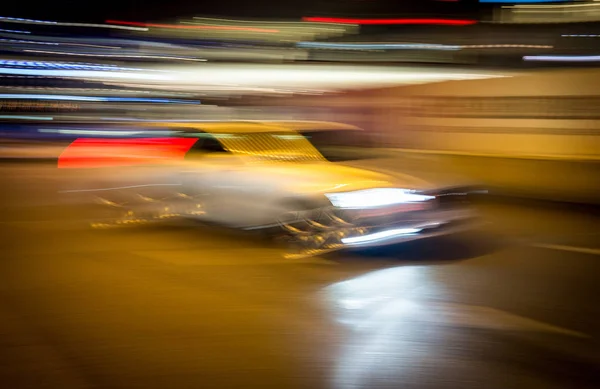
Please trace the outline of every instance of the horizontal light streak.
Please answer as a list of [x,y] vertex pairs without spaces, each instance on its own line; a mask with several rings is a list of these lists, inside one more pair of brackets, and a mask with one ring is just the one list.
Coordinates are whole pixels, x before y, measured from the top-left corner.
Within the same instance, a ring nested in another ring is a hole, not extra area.
[[564,56],[524,56],[522,60],[529,61],[538,61],[559,62],[593,62],[600,61],[600,55],[586,56],[580,56],[566,55]]
[[206,62],[206,59],[193,58],[185,57],[165,56],[151,55],[138,55],[116,54],[96,54],[82,53],[66,52],[56,51],[34,50],[22,50],[25,52],[38,53],[49,54],[66,55],[75,56],[96,57],[119,58],[128,58],[151,59],[162,59],[181,60],[199,62]]
[[47,100],[83,101],[94,102],[137,102],[160,103],[169,103],[192,104],[200,104],[200,101],[194,101],[170,99],[147,98],[125,97],[100,97],[69,95],[36,94],[0,94],[0,100],[4,99],[15,100],[24,99]]
[[589,7],[597,7],[600,3],[594,3],[565,4],[548,4],[524,5],[504,6],[501,8],[518,10],[521,9],[544,10],[558,10],[574,8]]
[[[214,18],[194,17],[193,20],[201,20],[211,22],[239,23],[244,24],[274,24],[291,25],[293,24],[299,26],[303,26],[307,25],[307,21],[284,21],[274,20],[270,21],[264,20],[261,21],[255,20],[227,19],[219,18]],[[333,25],[339,25],[339,23],[330,23]],[[327,23],[318,23],[318,25],[325,24]]]
[[81,70],[96,70],[119,71],[141,71],[146,69],[136,68],[131,68],[119,67],[115,65],[71,62],[57,62],[37,61],[15,60],[0,60],[0,66],[9,66],[30,67],[41,68],[58,69]]
[[106,23],[119,25],[161,28],[182,29],[195,30],[193,29],[202,30],[223,30],[242,31],[251,32],[272,33],[276,33],[280,31],[276,29],[269,29],[249,27],[240,27],[218,26],[199,26],[177,25],[169,24],[147,23],[129,21],[111,20],[107,20]]
[[492,48],[531,48],[550,49],[554,47],[550,45],[507,44],[495,44],[473,45],[455,45],[435,44],[413,43],[347,43],[325,42],[299,42],[296,47],[303,48],[311,48],[360,50],[393,50],[397,49],[447,50],[451,51],[465,49]]
[[141,27],[119,26],[104,24],[73,23],[60,22],[54,21],[49,21],[29,19],[8,17],[0,17],[1,22],[13,23],[36,24],[62,26],[87,27],[101,28],[118,29],[126,30],[143,31],[147,31],[149,28]]
[[411,18],[403,19],[365,19],[345,18],[323,17],[304,17],[303,20],[309,22],[317,22],[332,23],[347,24],[370,25],[443,25],[460,26],[476,24],[476,20],[443,19],[415,19]]
[[30,31],[22,30],[18,30],[4,29],[0,29],[0,32],[14,33],[23,34],[31,34],[31,32]]
[[64,70],[42,69],[28,69],[6,68],[0,68],[0,74],[2,74],[36,76],[61,77],[94,78],[132,79],[154,80],[161,81],[168,81],[173,80],[173,77],[164,75],[139,73],[115,72],[87,70]]
[[0,119],[21,120],[40,120],[51,121],[54,119],[53,117],[37,116],[14,115],[13,115],[0,115]]
[[566,0],[479,0],[480,3],[492,3],[499,4],[506,3],[517,4],[524,3],[522,4],[541,3],[564,3],[568,1]]
[[411,235],[419,233],[423,229],[413,228],[403,228],[397,229],[383,231],[363,236],[352,237],[342,238],[342,243],[347,244],[359,244],[375,242],[396,237],[407,235]]

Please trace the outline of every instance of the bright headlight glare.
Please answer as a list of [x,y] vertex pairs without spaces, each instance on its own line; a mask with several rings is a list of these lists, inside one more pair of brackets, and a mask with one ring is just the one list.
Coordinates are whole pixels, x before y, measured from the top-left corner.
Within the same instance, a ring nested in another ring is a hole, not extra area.
[[334,206],[340,208],[351,208],[380,207],[398,204],[421,202],[433,199],[435,197],[416,193],[412,190],[392,188],[380,188],[376,189],[370,189],[350,192],[325,194]]

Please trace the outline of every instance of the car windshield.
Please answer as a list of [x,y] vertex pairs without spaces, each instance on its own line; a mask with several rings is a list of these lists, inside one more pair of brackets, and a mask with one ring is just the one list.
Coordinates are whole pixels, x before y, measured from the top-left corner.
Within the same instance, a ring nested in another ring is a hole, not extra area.
[[332,162],[360,160],[374,157],[372,152],[369,148],[371,140],[367,133],[361,130],[312,130],[308,131],[302,131],[301,134],[328,160]]

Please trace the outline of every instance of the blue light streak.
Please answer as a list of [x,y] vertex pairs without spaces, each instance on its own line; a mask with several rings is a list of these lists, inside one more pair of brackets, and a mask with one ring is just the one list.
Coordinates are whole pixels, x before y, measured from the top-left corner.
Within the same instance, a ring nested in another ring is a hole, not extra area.
[[0,94],[0,100],[4,99],[11,100],[21,100],[25,99],[44,100],[72,101],[95,102],[132,102],[155,103],[194,104],[200,104],[200,101],[184,100],[171,99],[149,98],[125,97],[97,97],[87,96],[65,95],[32,94]]
[[111,65],[87,63],[78,63],[56,62],[35,61],[15,60],[0,60],[0,66],[7,66],[30,67],[40,68],[61,69],[91,70],[124,71],[140,71],[145,69],[135,68],[128,68]]
[[0,115],[0,119],[7,119],[16,120],[14,119],[21,120],[41,120],[52,121],[53,117],[34,116],[14,115]]
[[0,67],[0,74],[2,74],[36,76],[57,77],[97,78],[130,79],[156,80],[165,81],[173,79],[171,77],[164,75],[152,74],[136,73],[116,72],[100,70],[93,70],[75,69],[71,70],[59,69],[30,69],[8,68]]
[[31,32],[30,31],[20,30],[2,29],[0,29],[0,32],[16,33],[27,34],[31,34]]

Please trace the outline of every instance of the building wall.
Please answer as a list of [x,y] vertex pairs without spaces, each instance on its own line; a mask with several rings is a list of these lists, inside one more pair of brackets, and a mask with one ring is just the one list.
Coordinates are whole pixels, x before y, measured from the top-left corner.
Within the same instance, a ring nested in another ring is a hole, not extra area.
[[[562,70],[537,72],[514,77],[467,81],[458,81],[381,90],[375,103],[381,109],[388,110],[387,114],[375,118],[394,146],[456,152],[480,153],[507,156],[554,158],[587,158],[600,156],[600,83],[600,70]],[[399,126],[403,134],[396,136]]]
[[508,78],[465,81],[454,81],[375,90],[350,92],[334,96],[284,99],[270,105],[283,105],[297,114],[296,119],[311,119],[340,121],[358,125],[373,133],[378,146],[401,149],[409,153],[426,153],[438,155],[440,168],[456,170],[504,193],[542,198],[583,202],[599,202],[600,182],[600,70],[539,71]]
[[600,70],[579,69],[537,71],[516,76],[481,80],[454,81],[354,92],[332,96],[286,99],[270,104],[287,106],[298,118],[341,121],[362,126],[376,135],[380,146],[462,153],[479,153],[499,156],[553,158],[600,158]]

